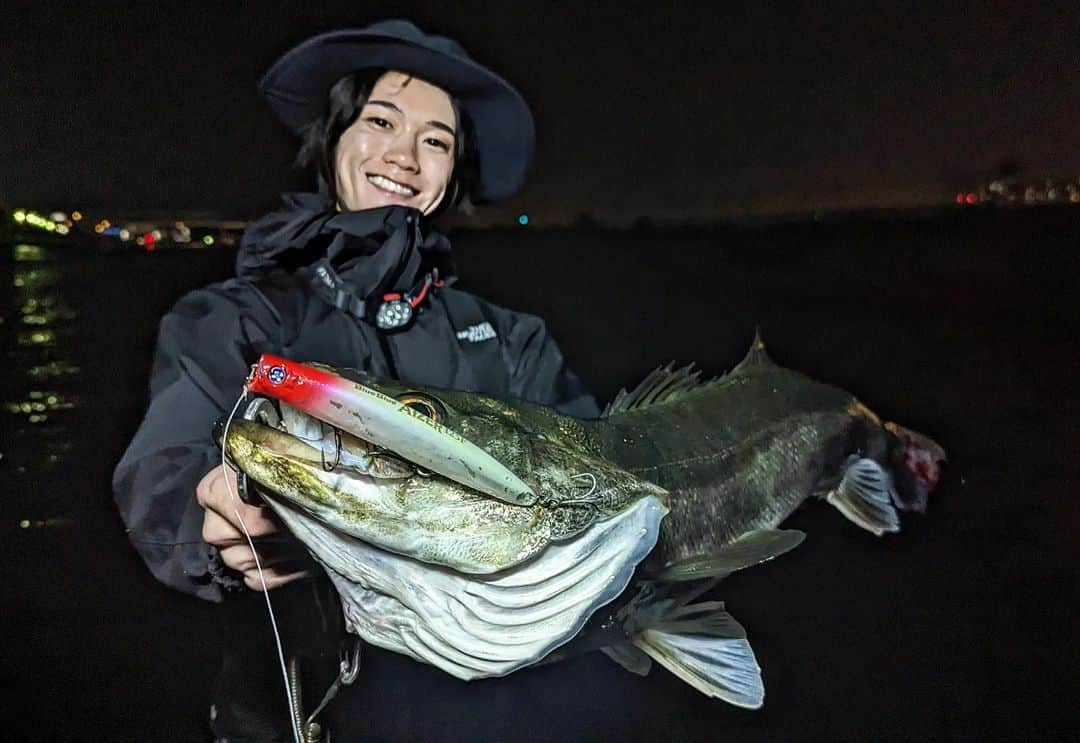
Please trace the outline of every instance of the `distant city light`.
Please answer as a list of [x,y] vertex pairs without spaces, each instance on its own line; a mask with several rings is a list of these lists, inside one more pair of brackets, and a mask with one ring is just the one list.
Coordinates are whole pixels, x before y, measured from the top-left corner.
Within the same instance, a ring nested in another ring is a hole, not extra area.
[[119,236],[121,240],[125,241],[129,241],[131,238],[131,234],[129,230],[125,229],[121,229],[119,232]]
[[214,238],[209,235],[205,235],[202,240],[205,245],[210,246],[214,244]]
[[78,211],[73,211],[71,214],[71,219],[74,221],[80,221],[84,216]]
[[18,223],[25,223],[38,228],[51,232],[57,231],[58,226],[56,223],[32,211],[28,212],[19,210],[12,215]]
[[529,221],[529,216],[523,212],[518,218],[518,223],[522,226],[528,225]]
[[67,215],[59,211],[55,211],[50,214],[50,219],[54,222],[60,223],[65,221],[67,219]]

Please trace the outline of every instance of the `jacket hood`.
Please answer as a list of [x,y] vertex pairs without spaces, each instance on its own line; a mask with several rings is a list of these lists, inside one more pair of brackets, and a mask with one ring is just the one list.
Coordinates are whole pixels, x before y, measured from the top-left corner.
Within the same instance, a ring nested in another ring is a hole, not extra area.
[[394,206],[350,212],[337,212],[327,195],[322,193],[292,193],[284,195],[282,208],[259,219],[249,225],[242,238],[236,264],[237,277],[252,279],[279,271],[317,275],[329,273],[343,282],[359,297],[406,290],[414,285],[420,275],[435,268],[447,284],[455,278],[449,240],[431,229],[422,234],[422,214],[413,208]]

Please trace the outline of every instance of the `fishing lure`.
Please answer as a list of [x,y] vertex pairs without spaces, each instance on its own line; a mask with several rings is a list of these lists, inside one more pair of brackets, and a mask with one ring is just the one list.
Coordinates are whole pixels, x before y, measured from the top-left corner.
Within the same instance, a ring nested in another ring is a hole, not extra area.
[[[274,398],[369,442],[378,443],[389,436],[395,443],[392,448],[396,453],[423,468],[469,486],[492,497],[516,505],[533,505],[537,497],[529,486],[504,465],[478,446],[466,440],[431,416],[401,401],[320,368],[288,360],[274,355],[263,354],[253,368],[245,384],[246,391]],[[454,446],[447,447],[447,439],[454,441]]]

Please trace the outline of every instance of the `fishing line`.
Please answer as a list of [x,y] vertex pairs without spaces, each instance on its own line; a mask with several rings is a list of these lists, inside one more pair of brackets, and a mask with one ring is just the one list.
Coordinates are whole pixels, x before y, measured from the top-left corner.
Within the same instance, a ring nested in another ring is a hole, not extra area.
[[[261,584],[272,627],[287,697],[287,707],[292,727],[295,743],[303,743],[298,722],[293,712],[292,691],[281,639],[261,563],[252,538],[237,505],[240,500],[237,493],[233,490],[226,471],[225,476],[226,488],[233,502],[234,512],[251,549]],[[227,438],[230,425],[238,409],[246,397],[247,390],[243,389],[226,422],[222,436],[222,462],[223,472],[227,467],[237,473],[236,468],[230,466],[226,457]]]

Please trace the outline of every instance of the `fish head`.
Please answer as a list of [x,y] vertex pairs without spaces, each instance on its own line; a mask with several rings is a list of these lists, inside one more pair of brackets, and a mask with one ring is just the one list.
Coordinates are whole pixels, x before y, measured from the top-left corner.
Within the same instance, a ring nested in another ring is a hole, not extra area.
[[[539,503],[546,506],[587,504],[597,509],[599,517],[610,516],[644,495],[654,495],[665,502],[666,492],[650,483],[638,479],[622,468],[599,456],[590,449],[587,424],[549,408],[520,400],[507,400],[472,392],[408,385],[393,381],[363,377],[352,379],[398,402],[412,413],[430,420],[447,433],[445,444],[449,450],[463,441],[484,451],[529,487]],[[458,484],[483,492],[483,488],[465,478],[458,478]],[[431,485],[430,474],[419,467],[416,477],[428,477],[427,488]],[[391,450],[394,442],[378,442]]]
[[[337,531],[386,549],[469,573],[487,573],[508,568],[534,556],[549,543],[573,538],[594,523],[625,512],[652,495],[658,508],[666,512],[667,492],[587,450],[580,423],[541,406],[499,400],[471,393],[459,393],[367,379],[351,379],[400,410],[383,409],[382,426],[370,425],[365,438],[356,437],[277,400],[280,415],[258,420],[234,419],[218,433],[226,455],[277,511],[302,512]],[[484,491],[487,480],[470,481],[470,466],[449,475],[429,468],[427,462],[454,458],[468,465],[479,460],[469,453],[476,449],[526,484],[535,499],[529,503],[512,503]],[[397,438],[419,436],[423,443],[422,462],[403,453],[411,449]],[[395,415],[409,418],[408,425],[400,425]],[[433,425],[414,425],[420,417]]]

